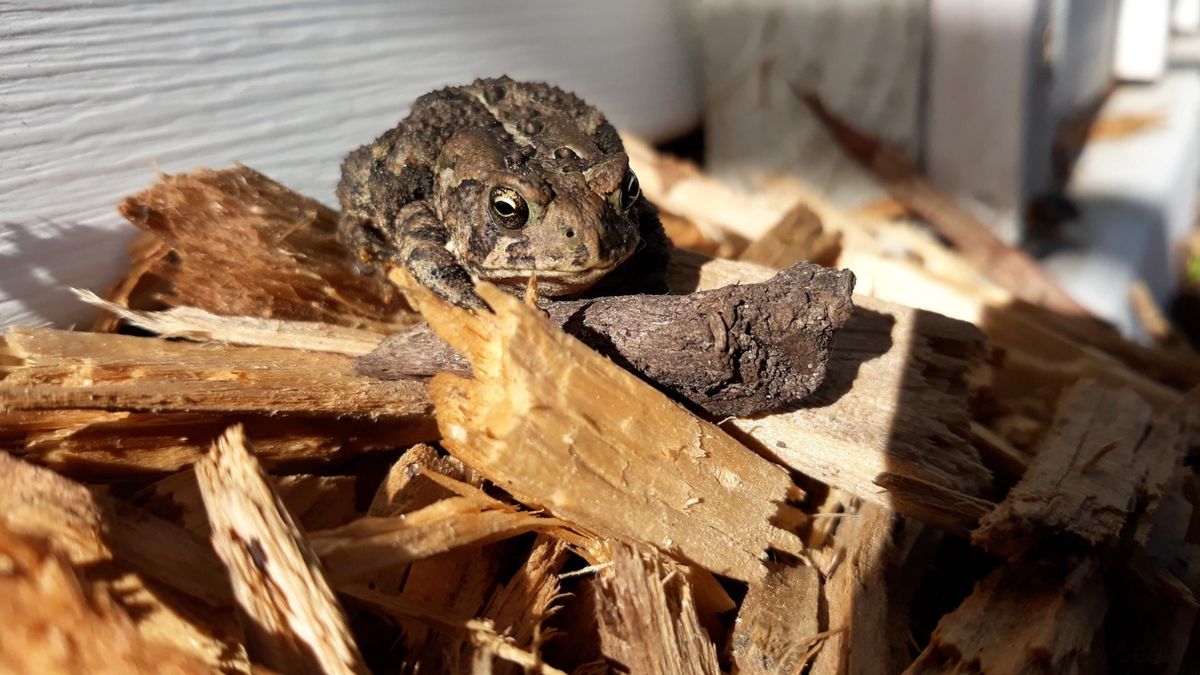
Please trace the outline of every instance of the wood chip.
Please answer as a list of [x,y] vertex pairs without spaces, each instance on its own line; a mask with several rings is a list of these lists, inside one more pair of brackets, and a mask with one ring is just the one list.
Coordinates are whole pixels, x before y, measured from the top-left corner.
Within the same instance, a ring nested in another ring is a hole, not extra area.
[[559,521],[522,512],[485,496],[460,497],[443,499],[402,516],[361,518],[337,529],[315,532],[310,535],[313,548],[325,563],[333,580],[342,583],[390,567],[427,558],[462,547],[490,543],[528,532],[562,526]]
[[1002,286],[1024,300],[1069,315],[1088,316],[1089,312],[1061,288],[1049,274],[1025,252],[1002,241],[984,224],[927,180],[905,155],[868,136],[839,119],[811,95],[805,101],[847,151],[881,180],[894,198],[931,225],[957,248],[965,258]]
[[830,675],[849,673],[885,675],[898,672],[910,662],[907,644],[909,637],[909,621],[905,590],[894,586],[895,571],[904,561],[904,556],[894,543],[894,537],[905,525],[894,513],[869,502],[853,505],[845,518],[838,520],[834,548],[825,550],[822,559],[826,576],[822,589],[826,625],[829,635],[817,653],[810,671],[813,675]]
[[602,651],[612,667],[621,672],[672,675],[720,675],[715,646],[698,622],[692,594],[684,576],[652,548],[642,548],[614,542],[612,546],[612,564],[599,574],[596,605]]
[[4,569],[0,576],[0,615],[4,616],[4,628],[0,633],[0,673],[110,673],[187,675],[212,672],[210,664],[182,650],[146,639],[123,609],[111,600],[102,589],[95,587],[74,568],[66,557],[56,552],[43,540],[17,535],[0,519],[0,560]]
[[415,438],[437,436],[432,419],[427,422],[377,420],[367,425],[359,418],[261,413],[158,413],[64,408],[60,409],[0,411],[0,447],[22,458],[75,478],[102,481],[160,475],[188,467],[205,454],[215,439],[229,426],[240,423],[256,440],[256,449],[263,463],[274,470],[310,470],[354,457],[361,453],[401,447]]
[[[161,175],[157,184],[138,195],[125,199],[118,210],[132,223],[166,243],[170,252],[157,258],[147,270],[135,269],[138,279],[124,283],[126,302],[119,302],[136,310],[188,306],[225,316],[240,316],[299,321],[315,321],[391,334],[414,321],[395,289],[380,275],[362,275],[336,236],[337,213],[316,201],[299,195],[245,166],[218,171],[202,170],[180,175]],[[143,244],[142,249],[156,250],[152,244]]]
[[351,356],[265,347],[241,347],[193,344],[126,336],[14,327],[4,333],[3,354],[16,361],[0,382],[0,410],[70,408],[186,412],[248,412],[343,416],[411,422],[418,441],[428,439],[429,406],[422,381],[383,382],[355,373]]
[[563,333],[531,307],[497,289],[481,285],[481,294],[497,313],[470,314],[441,301],[414,282],[405,289],[437,333],[471,361],[475,379],[439,374],[430,385],[445,448],[523,502],[598,534],[645,542],[681,559],[736,578],[753,580],[764,573],[761,560],[770,546],[797,552],[800,541],[770,524],[793,488],[787,474],[754,454],[715,427],[694,417],[645,383]]
[[232,427],[215,445],[210,455],[196,464],[197,477],[213,531],[213,544],[229,572],[237,602],[244,613],[249,650],[254,660],[270,668],[286,673],[367,673],[346,620],[325,578],[318,560],[246,446],[241,427]]
[[1061,547],[1063,534],[1089,546],[1112,545],[1122,534],[1130,515],[1158,494],[1171,471],[1182,462],[1183,442],[1181,420],[1172,414],[1152,423],[1153,411],[1140,397],[1130,391],[1105,389],[1092,380],[1081,380],[1064,394],[1053,424],[1023,478],[995,510],[986,516],[972,536],[973,543],[1012,557],[1041,540],[1053,540]]
[[316,322],[294,321],[238,316],[220,316],[198,308],[181,306],[155,312],[135,311],[113,302],[107,301],[88,291],[75,290],[75,294],[83,301],[103,309],[132,326],[166,338],[182,338],[197,341],[256,346],[274,347],[346,354],[356,356],[368,353],[375,347],[383,336],[376,332]]
[[15,535],[53,542],[54,549],[66,556],[76,569],[94,571],[94,583],[107,589],[110,596],[130,613],[143,636],[174,646],[201,659],[213,668],[234,672],[249,671],[240,635],[227,608],[233,603],[229,585],[212,550],[183,529],[111,499],[41,467],[37,467],[0,453],[0,521]]
[[738,613],[730,639],[732,656],[736,672],[742,675],[769,675],[800,672],[816,642],[814,638],[820,631],[821,578],[816,568],[805,565],[777,565],[770,565],[766,578],[760,583],[751,585]]
[[927,675],[953,673],[987,673],[991,675],[1013,675],[1039,672],[1060,673],[1103,672],[1104,654],[1094,651],[1097,633],[1102,629],[1109,602],[1097,558],[1088,557],[1067,572],[1048,570],[1026,562],[1008,563],[979,584],[972,595],[939,622],[930,644],[904,673],[908,675]]
[[774,227],[749,245],[736,258],[775,269],[783,269],[799,261],[810,261],[823,266],[834,266],[840,253],[840,234],[825,231],[819,215],[802,202],[787,212]]

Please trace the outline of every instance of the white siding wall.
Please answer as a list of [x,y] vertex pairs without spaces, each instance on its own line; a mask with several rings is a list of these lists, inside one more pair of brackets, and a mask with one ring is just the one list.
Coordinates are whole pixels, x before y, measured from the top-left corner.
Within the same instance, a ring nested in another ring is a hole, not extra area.
[[243,162],[308,195],[331,203],[342,155],[396,123],[414,97],[434,87],[492,74],[554,81],[575,90],[606,111],[618,125],[654,138],[684,132],[699,116],[692,62],[676,2],[517,0],[483,3],[453,0],[360,1],[308,0],[299,2],[224,0],[173,2],[102,0],[94,2],[0,2],[0,324],[43,321],[71,322],[91,314],[69,297],[67,286],[102,287],[121,269],[131,232],[113,212],[117,201],[154,181],[156,167],[168,172]]

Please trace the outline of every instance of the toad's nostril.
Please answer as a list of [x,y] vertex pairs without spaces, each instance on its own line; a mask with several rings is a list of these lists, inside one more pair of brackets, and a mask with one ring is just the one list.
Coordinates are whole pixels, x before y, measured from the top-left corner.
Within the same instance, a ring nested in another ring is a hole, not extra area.
[[575,233],[574,229],[570,229],[570,228],[565,231],[565,236],[568,238],[574,238],[575,234]]

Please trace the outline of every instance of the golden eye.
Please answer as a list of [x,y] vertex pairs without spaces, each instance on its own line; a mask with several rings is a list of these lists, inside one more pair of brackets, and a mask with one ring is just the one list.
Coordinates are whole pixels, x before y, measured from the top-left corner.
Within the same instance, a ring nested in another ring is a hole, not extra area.
[[491,191],[490,198],[492,220],[497,224],[507,229],[519,229],[525,226],[528,220],[529,214],[528,206],[524,199],[516,191],[506,187],[496,187]]
[[640,184],[636,176],[632,171],[628,171],[622,185],[614,194],[614,200],[619,211],[628,211],[641,195]]

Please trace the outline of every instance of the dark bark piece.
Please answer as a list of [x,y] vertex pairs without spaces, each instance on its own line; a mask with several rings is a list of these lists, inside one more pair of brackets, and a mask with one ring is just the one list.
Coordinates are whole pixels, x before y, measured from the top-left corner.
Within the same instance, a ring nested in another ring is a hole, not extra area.
[[[836,332],[852,314],[853,273],[799,262],[764,283],[732,286],[680,296],[619,296],[585,300],[546,303],[544,310],[567,332],[673,396],[684,399],[715,416],[746,416],[792,408],[822,384]],[[357,362],[359,372],[383,379],[396,379],[439,372],[469,372],[465,361],[423,325],[389,337],[374,351]]]

